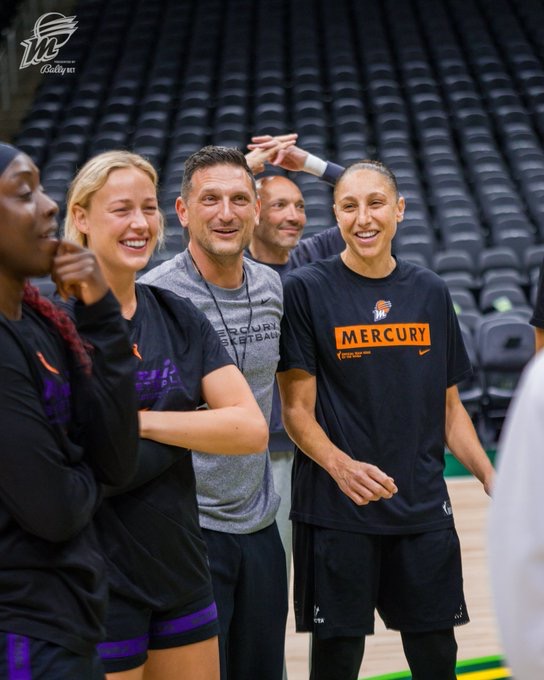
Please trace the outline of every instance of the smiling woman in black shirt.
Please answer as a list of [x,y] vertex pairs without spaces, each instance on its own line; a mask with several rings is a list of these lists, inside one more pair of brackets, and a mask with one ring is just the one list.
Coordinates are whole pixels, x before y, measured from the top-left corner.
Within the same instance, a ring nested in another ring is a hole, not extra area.
[[162,231],[162,222],[157,203],[157,177],[154,168],[140,156],[122,150],[103,153],[87,162],[73,181],[68,198],[66,233],[73,239],[92,248],[128,322],[133,350],[138,362],[135,379],[140,411],[140,454],[137,475],[127,488],[113,490],[97,515],[97,528],[107,557],[110,592],[106,642],[98,647],[109,678],[141,678],[163,680],[214,680],[220,676],[217,637],[218,623],[204,540],[200,532],[191,449],[222,454],[247,454],[265,449],[268,436],[266,421],[241,371],[232,362],[219,337],[204,314],[187,299],[155,287],[135,282],[136,273],[146,266]]

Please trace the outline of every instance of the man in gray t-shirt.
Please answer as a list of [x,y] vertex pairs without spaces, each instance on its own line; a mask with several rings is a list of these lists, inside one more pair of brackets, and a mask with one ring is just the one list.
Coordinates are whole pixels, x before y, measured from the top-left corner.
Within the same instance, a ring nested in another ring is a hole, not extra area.
[[[242,153],[235,149],[220,147],[205,147],[186,161],[180,198],[175,203],[180,223],[189,231],[188,249],[144,275],[142,282],[163,287],[188,298],[207,315],[234,360],[245,376],[266,418],[270,418],[274,378],[279,355],[279,332],[282,313],[282,286],[278,274],[269,268],[244,257],[260,210],[253,176]],[[218,456],[193,452],[201,527],[208,547],[209,559],[220,624],[221,680],[281,680],[284,656],[284,642],[287,611],[287,583],[284,553],[275,521],[279,498],[274,490],[268,450],[245,456]]]

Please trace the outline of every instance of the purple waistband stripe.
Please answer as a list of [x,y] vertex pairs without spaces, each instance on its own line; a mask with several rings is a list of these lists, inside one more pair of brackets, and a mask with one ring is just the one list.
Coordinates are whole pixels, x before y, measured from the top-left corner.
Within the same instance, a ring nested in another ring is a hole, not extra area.
[[25,636],[14,634],[7,634],[7,638],[8,674],[9,672],[8,680],[32,680],[31,672],[30,653],[30,640]]
[[215,602],[205,608],[185,616],[167,621],[153,624],[151,628],[152,635],[156,636],[177,634],[191,631],[216,620],[217,620],[217,608]]
[[144,635],[137,638],[125,640],[99,643],[97,646],[97,651],[102,659],[107,659],[127,657],[138,655],[146,652],[148,645],[148,635]]

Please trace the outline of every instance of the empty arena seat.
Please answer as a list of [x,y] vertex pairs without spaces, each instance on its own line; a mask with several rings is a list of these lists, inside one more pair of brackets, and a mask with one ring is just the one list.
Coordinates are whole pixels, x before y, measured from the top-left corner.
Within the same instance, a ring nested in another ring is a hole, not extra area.
[[526,282],[526,276],[522,273],[520,259],[515,251],[511,248],[507,246],[495,246],[484,249],[480,254],[478,260],[478,269],[483,285],[491,281],[497,273],[506,272],[512,275],[512,279],[516,281],[520,284]]
[[484,392],[482,413],[486,423],[486,436],[489,441],[497,441],[509,405],[524,367],[534,354],[534,330],[527,322],[506,316],[495,315],[483,321],[476,330],[476,345]]
[[500,282],[485,283],[481,288],[479,302],[480,309],[483,313],[492,312],[509,312],[514,311],[523,313],[529,310],[529,302],[526,294],[519,284],[508,281]]
[[457,386],[461,400],[473,422],[476,429],[480,431],[480,423],[482,416],[482,401],[484,397],[484,387],[478,357],[475,338],[470,327],[463,322],[459,322],[465,348],[471,364],[472,370],[472,375],[458,383]]

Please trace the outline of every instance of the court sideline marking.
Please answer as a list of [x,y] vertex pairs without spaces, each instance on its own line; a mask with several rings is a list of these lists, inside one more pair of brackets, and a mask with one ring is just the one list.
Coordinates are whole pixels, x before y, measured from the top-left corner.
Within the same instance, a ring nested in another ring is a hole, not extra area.
[[[512,680],[511,671],[504,665],[502,657],[498,656],[491,656],[478,659],[475,659],[459,662],[456,669],[458,680]],[[376,676],[365,680],[410,680],[411,676],[409,672],[402,672],[384,675]]]

